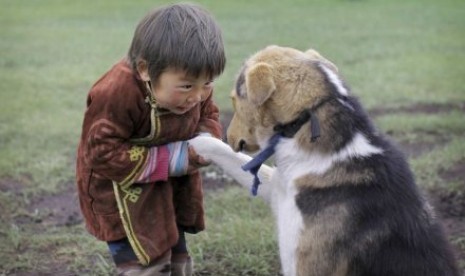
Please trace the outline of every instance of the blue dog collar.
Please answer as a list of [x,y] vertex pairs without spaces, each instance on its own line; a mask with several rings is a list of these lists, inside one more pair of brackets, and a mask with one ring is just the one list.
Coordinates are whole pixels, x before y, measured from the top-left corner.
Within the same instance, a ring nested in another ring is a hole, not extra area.
[[275,148],[279,141],[282,137],[280,133],[277,133],[271,137],[266,148],[262,151],[250,161],[241,167],[244,171],[248,171],[254,175],[253,186],[252,184],[251,192],[253,196],[257,196],[258,187],[261,182],[258,176],[258,172],[262,164],[270,157],[275,153]]

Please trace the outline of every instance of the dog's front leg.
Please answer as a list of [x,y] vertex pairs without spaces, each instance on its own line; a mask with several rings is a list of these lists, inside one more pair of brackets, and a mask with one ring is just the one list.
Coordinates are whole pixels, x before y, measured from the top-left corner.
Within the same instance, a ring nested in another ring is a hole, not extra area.
[[[237,181],[241,185],[245,187],[249,190],[251,189],[253,181],[253,175],[242,170],[241,166],[250,161],[252,158],[246,154],[234,152],[229,145],[216,138],[205,136],[198,136],[188,141],[189,145],[193,147],[197,154],[219,166],[222,170]],[[270,179],[275,169],[266,165],[262,165],[258,173],[259,178],[262,182],[258,190],[258,195],[265,199],[269,204],[271,195]]]

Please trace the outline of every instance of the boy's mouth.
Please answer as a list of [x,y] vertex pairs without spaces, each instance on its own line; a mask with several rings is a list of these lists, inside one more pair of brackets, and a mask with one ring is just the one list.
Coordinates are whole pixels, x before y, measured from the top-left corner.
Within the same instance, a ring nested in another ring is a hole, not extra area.
[[177,113],[182,114],[186,113],[187,112],[195,106],[193,105],[181,105],[183,106],[178,106],[176,107]]
[[177,107],[179,111],[180,110],[183,111],[187,111],[193,108],[195,105],[189,104],[191,105],[182,105]]

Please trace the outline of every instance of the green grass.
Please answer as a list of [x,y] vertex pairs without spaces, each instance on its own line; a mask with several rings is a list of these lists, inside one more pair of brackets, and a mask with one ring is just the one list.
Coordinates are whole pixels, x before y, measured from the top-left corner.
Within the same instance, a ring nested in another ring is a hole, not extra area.
[[200,273],[207,272],[211,275],[272,275],[279,271],[278,265],[278,251],[275,239],[274,223],[269,209],[262,200],[250,197],[249,192],[237,187],[218,193],[209,194],[206,200],[207,205],[208,231],[190,237],[190,251],[195,255],[196,270]]
[[5,249],[1,254],[7,257],[8,262],[3,262],[1,268],[0,272],[13,275],[9,273],[20,271],[29,272],[47,272],[51,275],[69,275],[65,272],[71,272],[75,275],[109,275],[114,272],[114,267],[108,256],[108,249],[104,243],[97,243],[89,238],[82,226],[72,227],[64,229],[56,227],[50,227],[46,228],[37,226],[30,227],[26,229],[21,229],[16,225],[11,225],[7,233],[9,236],[11,243],[2,243]]
[[436,148],[430,152],[412,160],[411,161],[411,165],[414,172],[416,172],[417,182],[426,188],[440,188],[453,191],[455,190],[460,192],[464,192],[465,184],[463,179],[457,179],[456,181],[444,182],[441,178],[438,173],[452,167],[456,162],[465,160],[464,154],[465,152],[465,138],[463,137],[454,137],[450,142],[443,146]]
[[[2,211],[0,230],[0,274],[16,271],[40,271],[44,269],[41,252],[51,247],[60,247],[55,256],[72,271],[84,271],[93,263],[94,273],[103,275],[112,269],[106,249],[87,234],[82,226],[49,229],[18,223],[15,215],[30,211],[26,207],[41,195],[57,193],[74,182],[74,161],[87,92],[94,81],[125,54],[138,20],[152,7],[169,2],[157,1],[106,1],[32,0],[28,1],[0,0],[0,179],[10,179],[15,183],[21,183],[20,192],[2,189],[0,195]],[[270,43],[302,49],[315,48],[337,65],[353,91],[368,108],[409,106],[418,103],[444,104],[465,102],[463,79],[465,75],[465,2],[457,0],[392,0],[365,0],[225,1],[204,0],[198,1],[215,15],[223,30],[228,61],[226,71],[216,82],[215,98],[223,111],[230,111],[229,93],[237,73],[244,59]],[[206,197],[209,230],[190,238],[199,271],[214,271],[219,274],[268,275],[278,271],[272,219],[266,207],[243,192],[233,189]],[[443,114],[393,114],[380,117],[376,120],[382,130],[390,133],[396,138],[423,139],[417,133],[436,133],[447,138],[443,145],[410,161],[419,181],[428,187],[456,188],[460,183],[444,183],[437,172],[465,159],[463,112],[452,110]]]

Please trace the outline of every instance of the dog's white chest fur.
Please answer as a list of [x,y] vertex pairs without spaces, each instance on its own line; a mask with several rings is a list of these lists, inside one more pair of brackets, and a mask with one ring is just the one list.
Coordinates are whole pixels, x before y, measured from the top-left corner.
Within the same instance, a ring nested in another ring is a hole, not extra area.
[[296,204],[296,197],[298,193],[298,189],[295,184],[296,179],[310,173],[324,173],[332,164],[331,159],[320,156],[311,156],[302,153],[294,139],[282,139],[276,150],[276,159],[277,166],[272,177],[270,185],[272,187],[271,206],[276,217],[278,232],[278,239],[280,251],[280,256],[284,275],[297,275],[296,271],[298,256],[296,256],[300,237],[303,230],[303,219],[302,214]]
[[270,184],[276,188],[272,192],[271,204],[276,217],[278,232],[278,237],[280,252],[280,256],[284,275],[296,275],[296,251],[303,224],[302,216],[298,208],[297,208],[295,199],[296,197],[297,191],[294,185],[289,182],[283,182],[283,180],[280,176],[278,171],[275,171]]

